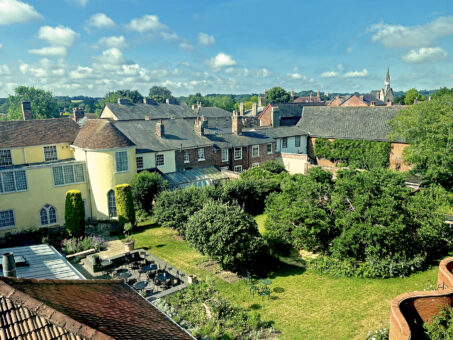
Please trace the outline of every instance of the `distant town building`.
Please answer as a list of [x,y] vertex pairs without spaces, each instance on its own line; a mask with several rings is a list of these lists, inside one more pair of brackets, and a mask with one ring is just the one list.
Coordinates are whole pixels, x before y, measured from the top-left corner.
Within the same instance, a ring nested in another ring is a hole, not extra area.
[[382,88],[379,92],[379,90],[370,92],[372,93],[370,94],[376,97],[376,99],[377,99],[385,103],[392,102],[393,102],[394,98],[393,90],[392,89],[390,85],[390,79],[389,68],[388,68],[385,81],[384,88]]

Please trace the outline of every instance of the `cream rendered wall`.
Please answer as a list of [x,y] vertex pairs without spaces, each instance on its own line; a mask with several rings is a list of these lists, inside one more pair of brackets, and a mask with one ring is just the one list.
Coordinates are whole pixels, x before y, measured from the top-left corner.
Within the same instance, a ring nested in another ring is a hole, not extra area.
[[[107,193],[119,184],[129,183],[136,172],[136,158],[135,147],[131,148],[121,149],[88,150],[76,149],[75,156],[77,160],[86,160],[87,171],[91,196],[91,216],[98,219],[109,219],[108,210]],[[128,151],[129,170],[124,172],[116,173],[115,155],[115,151]]]
[[117,120],[116,116],[113,113],[106,105],[103,110],[101,114],[100,118],[110,118],[116,120]]
[[157,169],[161,171],[163,173],[168,173],[175,172],[176,168],[175,151],[173,150],[170,151],[167,151],[155,153],[155,155],[159,154],[163,154],[164,156],[164,165],[162,166],[157,166]]
[[[23,148],[25,156],[24,162],[29,164],[34,163],[44,162],[44,152],[43,145],[36,146],[27,146]],[[59,160],[64,159],[69,159],[74,158],[73,151],[68,143],[61,143],[57,144],[49,144],[57,146],[57,156]],[[18,162],[13,164],[19,164]]]
[[90,203],[87,182],[83,183],[58,186],[54,186],[53,181],[52,167],[49,165],[32,166],[26,169],[27,182],[28,190],[26,191],[0,194],[0,210],[6,210],[13,209],[16,223],[16,228],[4,228],[0,229],[0,235],[4,235],[5,231],[14,233],[35,226],[40,228],[40,210],[46,204],[50,204],[55,207],[57,215],[57,224],[64,225],[64,212],[66,192],[70,190],[80,190],[82,194],[82,198],[87,200],[87,207]]
[[295,138],[296,137],[292,136],[287,138],[288,139],[287,148],[281,149],[282,138],[277,138],[276,145],[276,152],[280,152],[298,154],[307,154],[307,136],[300,136],[300,146],[298,147],[295,146]]
[[150,169],[155,168],[155,153],[141,153],[136,155],[139,156],[143,157],[143,168],[146,169]]
[[10,148],[11,152],[12,161],[14,165],[24,164],[25,163],[24,152],[24,148],[20,147],[21,148]]

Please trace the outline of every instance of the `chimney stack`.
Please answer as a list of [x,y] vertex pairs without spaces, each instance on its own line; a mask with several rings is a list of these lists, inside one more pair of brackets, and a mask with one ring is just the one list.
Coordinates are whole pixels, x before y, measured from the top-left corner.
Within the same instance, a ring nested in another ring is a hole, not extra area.
[[392,106],[393,104],[392,100],[388,100],[386,105],[388,106]]
[[14,255],[13,253],[3,253],[2,262],[2,266],[3,276],[6,277],[16,277],[16,266],[15,262]]
[[73,108],[73,120],[76,122],[80,119],[84,117],[84,110],[83,108],[75,107],[77,108]]
[[277,106],[273,106],[272,109],[272,122],[271,122],[273,127],[277,127],[280,126],[280,122],[279,107]]
[[252,105],[252,116],[257,116],[257,103],[253,102]]
[[167,103],[165,104],[170,104],[170,99],[168,98],[166,98],[165,102]]
[[375,101],[371,101],[370,106],[375,106],[376,102]]
[[236,111],[233,111],[232,122],[232,132],[236,135],[241,135],[242,131],[242,120],[239,116]]
[[151,121],[151,116],[147,115],[145,115],[145,120],[149,121],[150,119]]
[[118,98],[117,101],[118,104],[121,105],[125,105],[129,104],[129,100],[126,98]]
[[154,104],[154,101],[150,98],[143,98],[143,103],[149,105]]
[[164,135],[164,124],[162,123],[162,119],[157,123],[156,124],[156,134],[157,136],[162,138]]
[[202,116],[199,118],[197,117],[195,121],[194,127],[194,131],[197,135],[202,136],[206,135],[204,131],[208,124],[207,120],[205,120],[204,116]]
[[240,116],[244,115],[244,103],[242,102],[240,102],[239,107],[239,115],[242,115]]
[[414,100],[414,104],[417,104],[418,100],[416,97]]
[[257,103],[258,107],[262,107],[263,106],[262,103],[262,98],[260,94],[258,94],[258,105]]
[[294,99],[294,90],[292,89],[290,93],[291,97],[291,99],[295,100]]
[[320,92],[319,87],[317,91],[317,97],[319,101],[320,98]]
[[22,102],[22,106],[23,120],[30,120],[32,119],[31,104],[30,102]]
[[312,92],[310,92],[310,103],[312,100]]

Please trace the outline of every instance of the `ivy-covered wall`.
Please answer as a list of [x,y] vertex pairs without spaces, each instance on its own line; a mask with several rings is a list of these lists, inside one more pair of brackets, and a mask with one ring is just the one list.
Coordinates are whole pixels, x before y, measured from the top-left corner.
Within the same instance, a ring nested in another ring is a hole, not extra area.
[[336,139],[331,141],[325,138],[316,138],[314,152],[315,156],[319,158],[324,158],[342,165],[367,170],[375,168],[389,168],[390,159],[391,143],[387,142],[380,142],[360,140],[354,140]]

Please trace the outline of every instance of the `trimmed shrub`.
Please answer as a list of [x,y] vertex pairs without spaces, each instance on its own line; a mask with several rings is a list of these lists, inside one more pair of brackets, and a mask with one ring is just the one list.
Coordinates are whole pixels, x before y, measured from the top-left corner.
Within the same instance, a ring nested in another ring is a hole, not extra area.
[[254,215],[258,214],[263,212],[265,207],[264,202],[269,190],[269,188],[260,180],[253,178],[234,180],[226,182],[223,186],[222,198],[223,202],[236,203],[248,213]]
[[68,234],[73,237],[80,237],[84,235],[85,231],[85,211],[81,193],[79,190],[71,190],[66,193],[65,210],[65,226]]
[[287,172],[283,163],[279,161],[271,160],[265,162],[259,167],[265,170],[275,174],[279,174],[283,172]]
[[209,256],[218,261],[223,269],[233,271],[242,274],[249,272],[256,272],[262,270],[264,265],[269,264],[269,255],[268,250],[263,240],[258,231],[258,227],[252,216],[244,212],[239,206],[209,201],[204,205],[203,209],[198,211],[190,217],[187,223],[185,234],[187,241],[199,251],[203,254]]
[[150,213],[152,209],[152,204],[154,199],[161,191],[165,190],[168,186],[168,182],[162,178],[160,174],[155,172],[151,173],[147,171],[142,171],[134,176],[130,183],[134,200],[137,206],[147,212]]
[[178,189],[171,191],[164,191],[159,194],[156,199],[153,211],[154,216],[158,222],[164,227],[172,228],[178,231],[178,234],[184,237],[185,231],[185,225],[190,216],[202,208],[204,204],[214,196],[218,196],[217,190],[211,187],[200,188],[196,187],[190,187],[183,189]]
[[117,209],[117,214],[119,222],[122,228],[125,223],[129,222],[133,225],[135,225],[136,220],[135,216],[135,212],[132,193],[131,186],[128,184],[120,184],[115,187],[115,197]]

